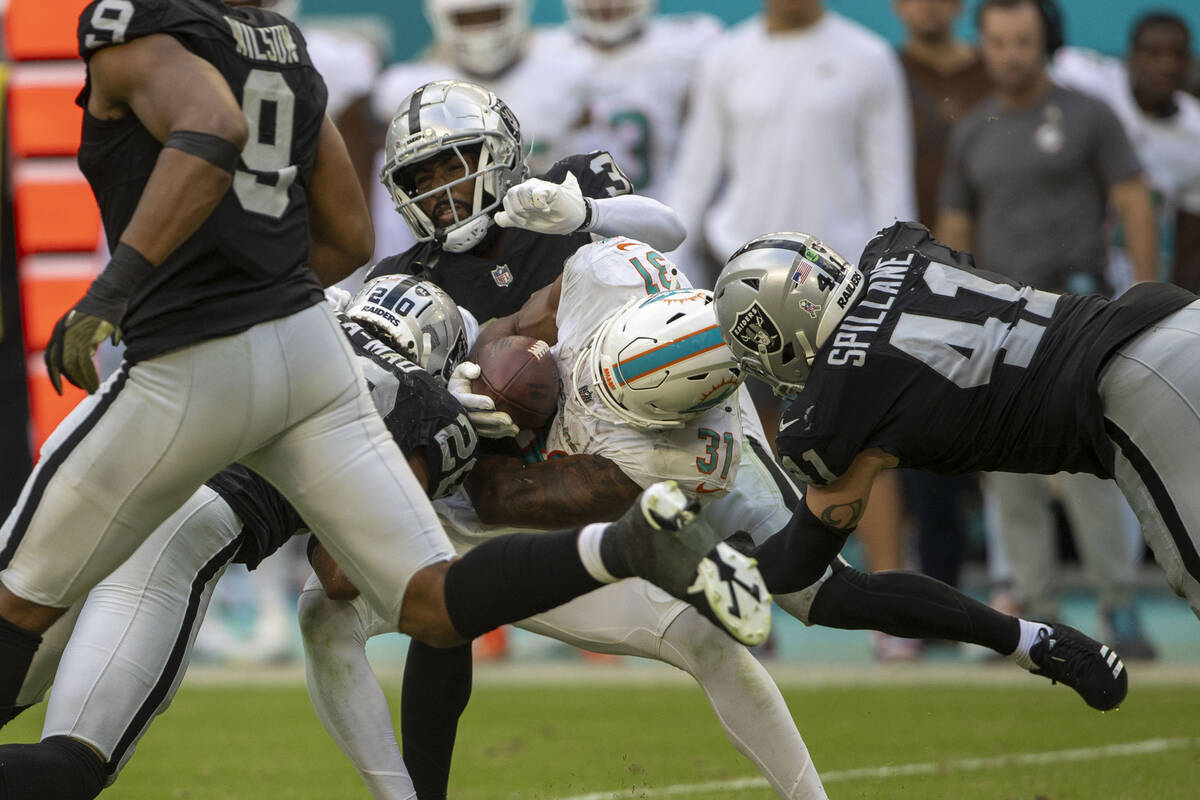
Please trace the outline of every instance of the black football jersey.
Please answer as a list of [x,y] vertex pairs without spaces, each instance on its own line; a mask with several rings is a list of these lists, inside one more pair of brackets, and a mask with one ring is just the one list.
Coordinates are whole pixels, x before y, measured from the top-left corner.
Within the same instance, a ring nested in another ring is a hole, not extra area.
[[[244,149],[231,188],[199,230],[170,255],[133,294],[122,326],[131,363],[202,340],[236,333],[264,321],[288,315],[321,300],[320,286],[308,266],[307,186],[312,173],[326,101],[326,85],[313,66],[298,28],[280,15],[257,8],[230,7],[217,0],[97,0],[86,7],[78,20],[79,52],[86,62],[99,49],[153,34],[171,35],[190,51],[210,63],[223,75],[249,122],[250,138]],[[110,248],[115,247],[133,213],[162,146],[133,116],[104,121],[86,113],[91,77],[76,101],[85,109],[78,162],[96,197]]]
[[[591,241],[590,233],[551,235],[515,228],[501,230],[493,228],[490,234],[504,236],[495,260],[480,257],[475,250],[457,254],[445,251],[433,242],[418,243],[403,253],[380,260],[370,273],[369,278],[391,274],[409,274],[431,281],[445,290],[457,304],[468,310],[481,322],[515,313],[535,291],[552,283],[561,273],[564,262],[577,250]],[[607,151],[594,151],[590,153],[570,156],[555,163],[541,178],[559,184],[568,172],[575,175],[584,196],[598,199],[632,193],[632,185]]]
[[[457,490],[474,465],[478,438],[460,404],[431,375],[402,357],[353,320],[339,316],[339,321],[352,346],[368,384],[372,399],[388,430],[406,457],[422,451],[427,466],[431,499],[447,496]],[[235,464],[210,479],[208,485],[220,494],[240,516],[245,526],[242,544],[234,560],[253,567],[280,547],[289,538],[307,527],[296,511],[264,478]]]
[[860,261],[867,287],[818,353],[806,386],[783,415],[776,443],[787,467],[803,481],[824,486],[843,474],[860,451],[877,447],[899,458],[900,466],[947,474],[992,470],[1026,473],[1085,472],[1111,478],[1113,455],[1104,432],[1097,377],[1108,356],[1139,331],[1196,299],[1191,293],[1167,284],[1139,284],[1114,302],[1100,296],[1058,295],[1025,287],[997,274],[975,269],[969,256],[940,245],[917,223],[898,223],[871,241]]

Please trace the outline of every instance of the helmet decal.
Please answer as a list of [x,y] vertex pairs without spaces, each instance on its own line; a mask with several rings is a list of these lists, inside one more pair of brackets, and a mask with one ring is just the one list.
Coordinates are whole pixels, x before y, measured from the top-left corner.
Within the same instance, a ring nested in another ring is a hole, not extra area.
[[749,349],[757,352],[774,353],[782,350],[782,338],[779,328],[756,300],[748,307],[738,314],[734,324],[730,331],[731,335]]

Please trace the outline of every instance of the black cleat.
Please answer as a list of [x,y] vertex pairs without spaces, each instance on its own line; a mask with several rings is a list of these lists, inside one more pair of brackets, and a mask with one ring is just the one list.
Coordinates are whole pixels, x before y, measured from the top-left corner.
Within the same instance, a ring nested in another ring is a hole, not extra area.
[[687,498],[674,481],[664,481],[653,485],[644,491],[630,509],[605,532],[602,548],[612,547],[632,573],[655,584],[672,595],[689,603],[736,640],[749,646],[761,644],[768,636],[771,622],[770,595],[753,559],[740,554],[722,542],[704,554],[687,547],[685,540],[704,541],[706,537],[696,527],[707,524],[697,518],[698,505]]
[[1116,708],[1126,697],[1128,686],[1127,672],[1116,651],[1072,627],[1060,623],[1054,625],[1050,631],[1042,630],[1038,640],[1030,649],[1030,656],[1035,665],[1031,673],[1049,678],[1055,683],[1062,683],[1072,688],[1093,708],[1104,711]]

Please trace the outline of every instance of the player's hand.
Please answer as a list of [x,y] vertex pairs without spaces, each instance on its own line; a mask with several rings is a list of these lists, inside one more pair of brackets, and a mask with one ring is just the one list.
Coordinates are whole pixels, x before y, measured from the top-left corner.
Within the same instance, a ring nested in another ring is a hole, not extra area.
[[61,376],[65,376],[72,384],[92,394],[99,388],[99,380],[93,360],[98,345],[106,338],[111,338],[114,345],[120,341],[122,333],[117,323],[88,312],[85,308],[89,305],[86,296],[57,322],[43,356],[49,377],[57,393],[62,394]]
[[561,235],[573,233],[579,229],[587,217],[586,201],[574,174],[568,172],[562,183],[558,184],[535,178],[529,179],[508,189],[503,200],[504,210],[495,213],[495,222],[502,227],[517,227],[541,233]]
[[339,313],[345,310],[349,306],[354,296],[348,291],[335,286],[331,286],[324,289],[325,302],[334,313]]
[[448,391],[463,407],[470,422],[480,436],[486,438],[497,439],[515,436],[519,430],[508,413],[496,410],[493,399],[485,395],[473,393],[471,389],[471,381],[482,373],[478,364],[468,361],[463,361],[453,370],[447,385]]

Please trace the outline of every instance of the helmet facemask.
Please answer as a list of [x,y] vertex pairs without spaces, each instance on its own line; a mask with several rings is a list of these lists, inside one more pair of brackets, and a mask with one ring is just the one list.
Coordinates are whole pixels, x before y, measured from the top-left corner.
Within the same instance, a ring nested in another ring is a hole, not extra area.
[[654,9],[655,0],[564,0],[569,26],[580,36],[586,40],[608,46],[614,46],[635,38],[646,25]]
[[425,13],[438,44],[444,47],[451,60],[469,74],[490,79],[502,72],[518,59],[532,26],[530,3],[526,0],[425,0]]
[[[426,85],[402,102],[389,128],[385,150],[387,160],[380,176],[396,207],[419,241],[435,240],[448,252],[466,252],[483,240],[508,188],[524,179],[527,175],[517,122],[505,105],[487,90],[469,83],[441,81]],[[448,182],[419,193],[414,177],[420,167],[437,158],[458,159],[462,175]],[[454,221],[440,228],[422,206],[427,200],[444,195],[449,204]],[[453,188],[468,181],[474,181],[469,213],[462,214],[454,201]]]

